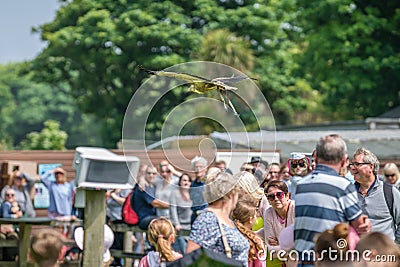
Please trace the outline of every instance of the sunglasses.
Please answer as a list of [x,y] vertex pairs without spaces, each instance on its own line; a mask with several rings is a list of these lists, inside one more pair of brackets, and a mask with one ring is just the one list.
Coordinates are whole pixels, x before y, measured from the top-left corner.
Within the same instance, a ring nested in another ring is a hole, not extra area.
[[6,194],[6,196],[10,197],[14,196],[14,194]]
[[161,171],[161,173],[171,173],[171,171]]
[[385,174],[385,177],[392,177],[396,176],[396,174]]
[[275,200],[275,196],[280,200],[282,200],[284,197],[286,193],[282,192],[278,192],[273,194],[268,194],[266,195],[267,199],[273,201],[271,200]]
[[148,175],[157,175],[157,173],[155,172],[147,172]]
[[297,168],[298,166],[302,168],[306,166],[304,162],[302,161],[300,162],[291,163],[291,165],[293,168]]

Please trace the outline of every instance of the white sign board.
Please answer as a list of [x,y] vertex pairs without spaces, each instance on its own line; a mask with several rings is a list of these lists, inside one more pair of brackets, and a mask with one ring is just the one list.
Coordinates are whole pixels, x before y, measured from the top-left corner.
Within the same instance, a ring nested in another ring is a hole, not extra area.
[[43,183],[36,183],[34,186],[35,190],[34,203],[34,207],[37,208],[48,208],[50,204],[50,198],[48,189],[45,187]]

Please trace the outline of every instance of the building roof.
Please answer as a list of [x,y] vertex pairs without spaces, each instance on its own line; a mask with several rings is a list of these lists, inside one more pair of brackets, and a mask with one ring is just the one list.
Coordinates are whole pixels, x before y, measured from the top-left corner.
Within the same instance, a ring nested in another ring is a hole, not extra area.
[[382,159],[400,159],[400,130],[396,129],[389,129],[387,130],[355,130],[309,131],[271,131],[249,132],[250,133],[240,132],[227,133],[219,132],[213,132],[210,136],[219,149],[237,149],[241,148],[260,149],[272,149],[281,150],[281,158],[288,158],[291,152],[312,152],[318,139],[323,136],[334,133],[340,135],[347,143],[349,156],[359,147],[363,146],[369,149]]
[[378,118],[400,118],[400,106],[397,106],[392,109],[378,116]]

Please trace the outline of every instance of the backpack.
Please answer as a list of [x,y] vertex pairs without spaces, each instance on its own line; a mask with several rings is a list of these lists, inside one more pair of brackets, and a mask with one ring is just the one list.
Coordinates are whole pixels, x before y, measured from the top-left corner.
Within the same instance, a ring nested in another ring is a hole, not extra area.
[[394,198],[393,197],[393,186],[385,182],[384,181],[383,187],[384,195],[386,204],[387,204],[389,211],[392,217],[393,218],[394,218],[393,209]]
[[122,218],[123,222],[129,225],[137,225],[139,221],[139,219],[137,214],[134,210],[132,206],[133,202],[134,193],[134,189],[133,189],[126,198],[123,204],[122,209]]

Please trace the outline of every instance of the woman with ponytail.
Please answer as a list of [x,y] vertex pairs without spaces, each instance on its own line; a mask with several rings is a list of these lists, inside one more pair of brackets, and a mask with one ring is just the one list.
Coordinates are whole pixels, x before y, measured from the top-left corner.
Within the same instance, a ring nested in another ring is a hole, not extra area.
[[174,261],[182,257],[180,253],[173,251],[171,243],[174,243],[176,237],[174,228],[170,220],[164,217],[160,217],[152,220],[148,227],[148,238],[150,242],[155,248],[156,251],[152,251],[150,252],[140,260],[139,267],[157,267],[161,266],[161,263],[166,262]]
[[232,218],[237,228],[247,239],[250,245],[250,249],[248,255],[248,267],[266,267],[266,252],[264,243],[263,239],[251,230],[254,223],[255,223],[257,216],[257,208],[254,204],[252,200],[247,200],[245,199],[239,200],[235,208],[232,212]]

